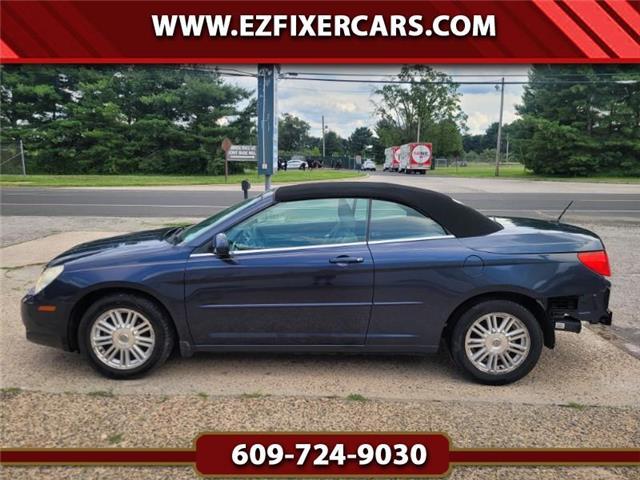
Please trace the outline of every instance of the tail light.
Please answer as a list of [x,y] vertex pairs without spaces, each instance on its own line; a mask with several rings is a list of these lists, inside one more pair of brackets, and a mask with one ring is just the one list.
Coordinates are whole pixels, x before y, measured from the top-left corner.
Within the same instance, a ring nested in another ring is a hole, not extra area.
[[581,263],[594,272],[603,276],[610,276],[611,272],[608,257],[606,251],[601,250],[599,251],[581,252],[577,254],[577,256]]

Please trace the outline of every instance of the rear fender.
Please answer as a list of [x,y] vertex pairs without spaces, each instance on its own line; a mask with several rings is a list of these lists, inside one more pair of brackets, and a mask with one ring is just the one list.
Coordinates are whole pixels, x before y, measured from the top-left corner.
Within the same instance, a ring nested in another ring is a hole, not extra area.
[[549,348],[554,348],[555,344],[555,326],[553,320],[546,314],[547,308],[546,301],[536,298],[533,292],[522,289],[517,289],[505,287],[504,289],[493,289],[482,292],[476,292],[472,295],[468,297],[458,305],[450,313],[444,328],[443,336],[448,342],[454,325],[465,311],[481,302],[492,300],[508,300],[522,305],[530,311],[538,321],[543,331],[544,345]]

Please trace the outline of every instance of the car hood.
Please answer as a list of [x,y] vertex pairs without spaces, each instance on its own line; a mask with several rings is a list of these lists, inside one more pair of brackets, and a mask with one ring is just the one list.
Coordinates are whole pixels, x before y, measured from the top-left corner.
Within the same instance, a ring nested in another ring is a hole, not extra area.
[[175,227],[165,228],[138,232],[106,238],[80,244],[64,252],[53,259],[48,266],[53,266],[72,262],[90,257],[93,258],[101,257],[107,261],[112,261],[117,258],[128,258],[133,255],[139,256],[142,254],[149,255],[150,253],[172,248],[173,244],[166,239]]
[[461,239],[462,243],[472,249],[489,253],[506,254],[534,254],[563,253],[600,250],[605,249],[601,239],[594,233],[586,229],[572,225],[530,218],[504,217],[492,218],[504,228],[499,231],[485,236],[465,238]]

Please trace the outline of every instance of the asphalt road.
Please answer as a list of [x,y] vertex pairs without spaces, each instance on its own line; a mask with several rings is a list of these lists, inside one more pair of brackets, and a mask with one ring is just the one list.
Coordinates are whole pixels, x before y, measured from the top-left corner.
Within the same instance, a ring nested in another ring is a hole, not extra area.
[[[133,189],[85,189],[3,188],[1,192],[1,215],[36,216],[166,217],[201,217],[208,216],[242,199],[241,192],[219,190]],[[453,194],[456,199],[489,215],[532,216],[530,217],[555,218],[571,200],[575,201],[567,216],[577,216],[603,220],[620,219],[631,221],[640,221],[640,194],[583,193],[517,193],[463,192]]]

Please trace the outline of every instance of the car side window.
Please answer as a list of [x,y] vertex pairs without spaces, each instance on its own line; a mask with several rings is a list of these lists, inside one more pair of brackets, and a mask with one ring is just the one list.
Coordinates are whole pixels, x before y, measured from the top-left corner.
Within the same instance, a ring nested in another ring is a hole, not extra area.
[[369,231],[369,241],[394,240],[403,240],[407,239],[437,237],[447,235],[447,232],[434,220],[407,206],[393,202],[378,200],[372,200],[371,217]]
[[365,242],[368,204],[368,199],[342,198],[330,198],[284,202],[278,203],[236,225],[226,232],[232,251],[280,248],[291,248],[359,242]]

